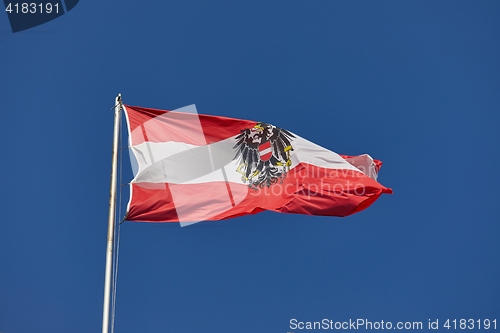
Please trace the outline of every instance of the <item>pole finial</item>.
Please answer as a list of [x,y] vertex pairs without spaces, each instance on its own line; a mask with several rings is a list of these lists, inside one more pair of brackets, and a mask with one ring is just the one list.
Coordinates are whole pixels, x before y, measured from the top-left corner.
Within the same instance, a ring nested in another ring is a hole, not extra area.
[[115,106],[119,105],[120,107],[121,108],[123,104],[122,102],[122,98],[121,93],[118,93],[118,94],[115,100]]

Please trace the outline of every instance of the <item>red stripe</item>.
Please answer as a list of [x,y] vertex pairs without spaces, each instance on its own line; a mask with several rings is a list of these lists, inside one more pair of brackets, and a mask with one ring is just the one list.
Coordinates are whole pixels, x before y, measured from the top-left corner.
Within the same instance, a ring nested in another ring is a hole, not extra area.
[[270,148],[271,144],[270,145],[270,141],[268,141],[264,143],[260,145],[259,145],[258,149],[260,150],[258,151],[262,151],[268,148]]
[[[177,213],[179,209],[184,212],[183,222],[197,221],[199,217],[208,211],[214,211],[218,212],[216,216],[210,216],[207,220],[219,220],[244,215],[257,213],[266,210],[278,212],[312,215],[337,216],[346,216],[360,211],[368,207],[383,193],[392,193],[391,189],[387,188],[358,171],[329,169],[322,168],[305,163],[301,163],[289,172],[282,184],[275,184],[270,187],[255,191],[245,185],[230,183],[232,197],[244,199],[232,207],[227,191],[225,182],[217,182],[183,185],[155,184],[146,183],[132,184],[132,197],[127,218],[130,221],[159,222],[178,222],[179,218]],[[174,204],[171,187],[176,187],[176,201]],[[189,213],[191,219],[187,221],[185,211]],[[182,191],[182,195],[177,194],[180,187]]]
[[[132,145],[136,145],[145,141],[156,142],[162,142],[173,141],[196,145],[203,145],[217,142],[236,135],[246,128],[252,128],[256,123],[255,121],[230,118],[218,116],[212,116],[200,114],[194,114],[147,108],[125,105],[131,134]],[[141,126],[145,126],[147,133],[147,139],[145,139]],[[202,133],[200,133],[200,125]]]
[[262,152],[260,156],[261,160],[266,161],[270,159],[272,155],[272,152],[269,152],[269,153],[262,155]]

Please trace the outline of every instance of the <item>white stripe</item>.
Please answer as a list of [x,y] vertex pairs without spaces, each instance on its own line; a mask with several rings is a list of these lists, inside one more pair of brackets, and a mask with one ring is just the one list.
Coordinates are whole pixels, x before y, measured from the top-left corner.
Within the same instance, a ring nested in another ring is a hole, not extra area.
[[260,156],[262,156],[266,155],[266,154],[271,152],[272,150],[270,146],[269,148],[267,148],[261,151],[260,150],[260,154],[259,152]]
[[191,183],[195,179],[207,176],[207,181],[214,181],[213,175],[208,176],[213,172],[229,164],[234,164],[233,159],[237,152],[232,148],[236,142],[234,136],[225,140],[209,145],[201,146],[197,146],[180,142],[165,142],[161,143],[147,142],[131,147],[131,150],[136,158],[138,165],[138,170],[132,182],[136,183],[143,182],[148,182]]
[[[228,181],[243,184],[241,176],[237,169],[240,162],[233,159],[237,152],[233,147],[235,143],[235,136],[227,139],[210,145],[210,149],[213,155],[213,165],[210,156],[209,146],[196,146],[180,142],[142,143],[132,147],[132,151],[137,159],[139,166],[137,174],[132,182],[137,183],[145,182],[160,183],[191,184],[225,180],[221,170],[222,166],[226,172]],[[357,162],[365,166],[369,162],[373,163],[371,157],[361,158],[358,162],[355,158],[349,162],[337,154],[300,137],[296,137],[292,142],[293,149],[291,153],[292,169],[302,162],[324,168],[360,171],[374,178],[372,168],[360,169],[355,166]],[[147,148],[148,144],[155,163],[151,163]]]
[[[165,142],[161,143],[151,142],[145,142],[131,147],[130,149],[137,161],[138,169],[134,170],[135,176],[134,180],[139,175],[143,173],[145,169],[153,165],[155,161],[160,161],[164,159],[168,158],[172,156],[192,149],[198,147],[198,146],[180,142]],[[148,145],[151,152],[151,156],[148,151]],[[152,155],[153,160],[150,159]]]
[[348,162],[338,154],[318,145],[303,138],[297,136],[291,143],[293,150],[291,153],[292,167],[302,162],[305,163],[324,168],[335,169],[341,169],[359,171],[361,171]]

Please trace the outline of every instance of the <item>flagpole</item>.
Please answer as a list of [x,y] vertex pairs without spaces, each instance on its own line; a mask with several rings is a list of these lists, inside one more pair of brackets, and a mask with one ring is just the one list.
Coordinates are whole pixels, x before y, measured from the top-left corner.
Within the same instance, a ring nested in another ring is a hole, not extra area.
[[118,145],[119,139],[120,125],[121,109],[122,107],[121,94],[117,94],[119,95],[115,98],[114,131],[113,137],[112,158],[111,178],[110,191],[109,211],[108,220],[108,232],[107,236],[106,259],[105,278],[104,291],[103,315],[102,328],[102,333],[108,333],[109,325],[109,317],[110,297],[111,281],[112,269],[113,247],[114,231],[115,221],[116,199],[117,177],[118,151],[119,149]]

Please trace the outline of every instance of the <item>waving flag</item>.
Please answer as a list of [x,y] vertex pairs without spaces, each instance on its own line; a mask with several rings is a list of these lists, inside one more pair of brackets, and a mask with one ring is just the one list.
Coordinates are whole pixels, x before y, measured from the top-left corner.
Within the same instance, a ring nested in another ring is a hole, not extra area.
[[385,187],[376,181],[381,162],[373,159],[368,155],[354,156],[340,155],[302,138],[291,132],[268,123],[197,114],[195,105],[172,111],[161,110],[124,105],[129,133],[129,143],[133,158],[134,178],[131,182],[131,193],[126,215],[128,221],[191,223],[206,220],[218,220],[266,211],[329,216],[347,216],[367,208],[383,193],[392,193],[391,189]]

